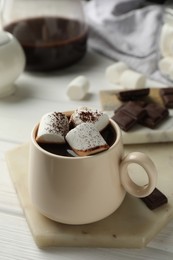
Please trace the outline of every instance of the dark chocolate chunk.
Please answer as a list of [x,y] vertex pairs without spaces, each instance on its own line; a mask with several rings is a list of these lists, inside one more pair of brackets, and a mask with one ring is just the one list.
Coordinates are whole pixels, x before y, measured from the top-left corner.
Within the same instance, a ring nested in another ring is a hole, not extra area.
[[141,120],[139,120],[139,122],[140,124],[150,128],[153,129],[156,127],[164,120],[169,116],[169,112],[168,109],[157,104],[153,103],[149,103],[146,107],[145,105],[146,116]]
[[160,94],[163,102],[165,106],[165,107],[169,108],[173,108],[173,88],[169,87],[170,88],[164,88],[160,89]]
[[121,91],[118,93],[118,97],[121,101],[125,101],[136,100],[143,98],[149,95],[150,89],[148,88],[143,88],[145,89],[129,90]]
[[123,112],[123,110],[119,109],[115,112],[115,113],[113,117],[112,118],[119,126],[122,130],[127,131],[136,123],[136,119],[133,118],[128,115],[127,113]]
[[139,103],[132,101],[130,101],[128,102],[122,106],[121,110],[127,114],[131,117],[138,121],[138,120],[143,118],[146,114],[146,112],[140,104],[139,106]]
[[141,198],[140,198],[146,205],[149,209],[153,210],[167,203],[168,201],[167,197],[158,189],[156,187],[153,192],[149,195],[145,197]]
[[132,126],[140,120],[141,120],[146,116],[146,112],[142,106],[143,106],[143,102],[141,107],[138,102],[130,101],[126,103],[125,103],[120,107],[116,110],[114,116],[111,118],[116,122],[117,122],[121,129],[125,131],[127,131],[132,128]]
[[147,87],[146,89],[134,90],[123,91],[119,92],[119,95],[123,98],[131,98],[135,96],[136,100],[131,100],[126,102],[122,102],[122,106],[116,110],[114,115],[112,119],[117,122],[122,130],[127,131],[132,128],[135,124],[135,123],[139,123],[139,124],[152,129],[156,128],[157,126],[169,116],[169,110],[164,106],[162,106],[156,103],[149,101],[149,99],[138,99],[138,97],[141,97],[149,94],[149,90]]
[[166,88],[161,88],[160,90],[160,94],[163,95],[173,95],[173,87],[168,87]]
[[165,107],[169,108],[173,108],[173,95],[163,95],[162,98],[163,102],[165,106]]

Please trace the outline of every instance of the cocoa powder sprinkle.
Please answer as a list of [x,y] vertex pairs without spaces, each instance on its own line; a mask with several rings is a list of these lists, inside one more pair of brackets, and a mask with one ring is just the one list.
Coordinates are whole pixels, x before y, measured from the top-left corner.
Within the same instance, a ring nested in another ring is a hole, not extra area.
[[97,111],[93,112],[92,110],[92,112],[88,111],[80,111],[79,114],[79,118],[84,122],[88,122],[93,123],[97,121],[98,121],[99,115],[100,117],[101,113]]
[[50,119],[50,123],[49,123],[47,128],[46,129],[49,133],[53,133],[54,134],[58,132],[61,133],[62,136],[65,136],[67,134],[68,130],[69,130],[67,121],[68,121],[66,117],[63,113],[59,112],[55,112],[49,115]]

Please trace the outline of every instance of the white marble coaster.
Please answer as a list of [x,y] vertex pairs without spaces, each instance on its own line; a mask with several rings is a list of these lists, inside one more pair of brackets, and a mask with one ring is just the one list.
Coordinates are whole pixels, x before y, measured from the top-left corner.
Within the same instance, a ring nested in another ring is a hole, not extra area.
[[28,193],[27,181],[28,173],[28,144],[21,145],[6,153],[6,159],[12,181],[14,185],[33,237],[38,247],[43,248],[52,246],[63,247],[67,246],[84,247],[107,247],[130,248],[139,248],[143,247],[170,221],[173,216],[173,194],[172,190],[173,184],[172,172],[173,164],[173,143],[167,143],[169,144],[134,145],[126,146],[126,152],[135,151],[141,151],[147,153],[154,161],[158,169],[159,177],[157,186],[168,198],[168,203],[158,209],[151,211],[146,206],[141,200],[127,195],[122,205],[115,213],[103,220],[92,224],[82,225],[66,225],[55,222],[43,216],[32,206]]
[[[155,129],[151,129],[143,126],[137,125],[136,125],[131,129],[128,132],[122,131],[123,140],[124,144],[132,144],[149,143],[168,142],[173,141],[173,109],[168,110],[170,114],[169,118],[164,121]],[[113,116],[115,110],[122,104],[118,99],[116,95],[117,90],[103,90],[101,91],[100,92],[100,100],[102,108],[102,110],[106,113],[111,117]],[[159,94],[159,88],[150,88],[150,97],[151,99],[159,104],[163,104]]]

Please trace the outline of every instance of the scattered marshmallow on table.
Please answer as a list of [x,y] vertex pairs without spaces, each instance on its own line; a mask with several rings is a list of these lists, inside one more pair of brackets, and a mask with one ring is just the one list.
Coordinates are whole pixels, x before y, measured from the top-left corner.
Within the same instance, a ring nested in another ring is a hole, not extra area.
[[145,87],[146,81],[146,77],[142,74],[139,73],[132,70],[127,70],[123,72],[120,78],[120,85],[121,85],[126,89],[141,89]]
[[82,123],[80,124],[71,130],[67,133],[66,137],[65,137],[69,145],[70,145],[74,152],[80,156],[85,156],[93,154],[109,149],[109,145],[107,144],[103,138],[100,133],[92,123]]
[[41,119],[38,129],[37,135],[36,137],[36,141],[42,143],[65,143],[65,136],[69,130],[69,123],[68,119],[66,115],[60,112],[51,112],[53,113],[48,113],[44,115]]
[[114,64],[113,64],[108,67],[107,66],[106,73],[106,78],[112,83],[120,83],[120,78],[122,74],[125,70],[128,70],[128,66],[123,62],[118,62]]
[[70,120],[71,121],[74,127],[82,123],[86,123],[86,122],[94,124],[98,131],[102,131],[108,124],[109,122],[109,118],[107,114],[97,110],[86,107],[81,107],[77,109],[76,109],[71,116]]
[[86,77],[81,75],[82,76],[79,76],[75,78],[68,84],[67,89],[67,96],[72,100],[81,100],[85,97],[88,92],[89,88],[89,81]]

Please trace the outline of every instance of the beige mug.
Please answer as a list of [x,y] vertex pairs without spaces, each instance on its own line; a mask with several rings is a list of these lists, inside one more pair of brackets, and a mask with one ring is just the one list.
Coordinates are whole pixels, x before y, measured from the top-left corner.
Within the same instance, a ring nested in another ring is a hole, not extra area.
[[[32,132],[31,139],[29,159],[29,192],[31,201],[40,213],[49,218],[60,223],[71,224],[85,224],[94,222],[102,219],[113,213],[122,203],[127,192],[136,197],[143,197],[148,195],[152,192],[156,185],[157,175],[156,167],[150,158],[145,154],[138,152],[134,152],[124,155],[124,151],[120,127],[110,118],[110,122],[116,134],[116,138],[114,143],[108,150],[91,156],[75,157],[67,157],[53,154],[40,147],[36,140],[36,136],[38,125],[35,126]],[[148,184],[141,186],[134,183],[128,173],[128,165],[134,163],[138,164],[145,170],[148,177]]]

